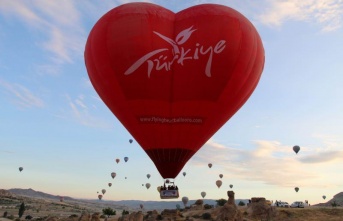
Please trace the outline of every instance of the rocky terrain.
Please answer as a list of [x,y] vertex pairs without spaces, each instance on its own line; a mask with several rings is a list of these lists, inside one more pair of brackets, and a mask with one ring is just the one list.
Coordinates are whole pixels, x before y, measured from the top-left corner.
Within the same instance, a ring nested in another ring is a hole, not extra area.
[[[334,207],[313,206],[305,208],[279,208],[268,205],[265,198],[252,198],[250,204],[243,206],[237,206],[235,200],[234,191],[227,191],[227,202],[222,206],[218,206],[214,207],[203,202],[203,200],[197,200],[185,209],[165,209],[161,211],[136,208],[131,208],[106,202],[96,201],[87,201],[64,197],[62,201],[59,197],[39,192],[33,192],[35,197],[20,195],[15,194],[6,190],[0,190],[0,221],[20,220],[18,216],[19,205],[24,201],[26,208],[25,212],[21,220],[31,218],[34,221],[144,221],[162,220],[189,221],[200,221],[207,220],[220,221],[224,220],[233,221],[258,221],[262,220],[285,221],[343,221],[343,209],[340,207]],[[102,209],[109,207],[113,209],[118,213],[114,216],[107,217],[102,214]],[[341,193],[336,195],[336,200],[339,200],[342,195]],[[122,211],[129,211],[128,215],[122,215]]]

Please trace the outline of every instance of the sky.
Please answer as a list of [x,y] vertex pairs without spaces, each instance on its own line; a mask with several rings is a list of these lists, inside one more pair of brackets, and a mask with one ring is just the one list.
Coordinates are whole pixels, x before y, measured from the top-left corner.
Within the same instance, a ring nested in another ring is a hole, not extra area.
[[[244,0],[190,1],[177,0],[169,1],[156,0],[148,2],[160,5],[176,13],[191,6],[206,3],[212,3],[226,5],[240,12],[254,24],[262,39],[266,58],[263,73],[257,88],[245,104],[189,161],[175,180],[180,190],[179,202],[184,195],[193,200],[201,198],[200,193],[205,190],[207,199],[227,198],[226,192],[232,183],[236,198],[243,199],[261,196],[271,200],[281,200],[290,203],[299,200],[308,200],[310,204],[325,202],[321,197],[325,195],[327,200],[343,190],[343,61],[343,0],[267,0],[253,1]],[[101,189],[107,189],[103,200],[160,200],[156,187],[162,184],[163,180],[153,163],[136,141],[128,143],[132,137],[125,128],[109,110],[98,96],[90,82],[85,66],[83,53],[89,32],[100,17],[112,8],[132,1],[81,1],[63,0],[57,1],[35,0],[31,1],[1,0],[0,5],[0,188],[30,188],[52,194],[79,198],[96,199]],[[218,189],[215,183],[223,173],[223,185]],[[292,149],[295,144],[302,148],[296,155]],[[112,180],[110,173],[115,171],[118,175]],[[151,184],[150,190],[145,187],[146,182]],[[129,157],[129,162],[124,162],[124,156]],[[207,163],[213,163],[213,168],[208,168]],[[299,193],[293,190],[299,186]],[[20,173],[18,167],[24,167]],[[116,158],[121,160],[117,165]],[[113,185],[108,187],[110,181]]]

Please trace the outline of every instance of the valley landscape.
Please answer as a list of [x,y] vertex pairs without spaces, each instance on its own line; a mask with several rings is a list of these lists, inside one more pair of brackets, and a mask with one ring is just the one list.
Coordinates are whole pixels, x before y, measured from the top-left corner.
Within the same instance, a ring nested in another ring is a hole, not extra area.
[[[125,201],[110,201],[98,200],[76,199],[64,196],[63,200],[58,196],[53,195],[29,189],[16,189],[0,190],[0,221],[20,220],[18,217],[18,212],[20,204],[24,201],[26,210],[21,218],[21,220],[29,219],[28,215],[32,217],[31,220],[66,221],[84,221],[89,220],[96,221],[105,220],[109,221],[124,220],[191,220],[195,221],[208,220],[222,220],[253,221],[262,220],[285,221],[343,221],[343,210],[341,206],[343,203],[343,193],[336,194],[334,198],[326,202],[328,203],[302,208],[283,208],[271,206],[264,203],[257,203],[255,207],[247,206],[237,206],[237,201],[244,201],[242,200],[235,200],[235,205],[228,205],[229,202],[223,206],[208,207],[215,204],[215,200],[190,200],[185,210],[183,204],[178,211],[175,206],[179,202],[175,201],[141,201],[137,200]],[[108,207],[116,211],[116,215],[108,217],[102,215],[102,210]],[[128,211],[129,215],[122,215],[123,211]],[[332,208],[332,202],[336,202],[337,206]],[[143,205],[141,209],[139,205]],[[220,217],[227,217],[221,219]]]

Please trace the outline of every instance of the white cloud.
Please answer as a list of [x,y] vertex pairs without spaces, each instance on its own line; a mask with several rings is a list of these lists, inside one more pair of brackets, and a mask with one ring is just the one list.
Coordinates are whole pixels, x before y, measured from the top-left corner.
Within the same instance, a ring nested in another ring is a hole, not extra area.
[[80,14],[76,8],[73,1],[62,0],[60,1],[50,1],[38,0],[30,2],[24,1],[19,1],[5,0],[0,3],[0,10],[8,19],[13,17],[17,18],[28,26],[37,30],[42,34],[46,36],[46,40],[38,43],[44,49],[51,53],[51,58],[53,62],[59,64],[67,62],[70,63],[73,61],[73,57],[82,55],[84,48],[85,36],[80,17]]
[[80,95],[76,98],[72,98],[68,95],[64,96],[66,97],[68,104],[68,110],[61,110],[60,113],[54,115],[57,117],[65,119],[71,119],[85,126],[103,128],[110,128],[111,126],[108,122],[103,119],[97,117],[93,115],[91,111],[96,109],[96,105],[93,102],[98,103],[101,101],[94,97],[90,97],[91,99],[92,100],[88,100],[84,95]]
[[13,103],[17,105],[21,108],[25,108],[38,107],[40,108],[44,106],[44,103],[42,99],[35,95],[28,89],[20,84],[16,83],[10,83],[0,79],[0,85],[4,90],[5,94],[10,98]]
[[281,26],[285,21],[290,20],[314,22],[322,26],[322,31],[332,31],[342,27],[343,21],[343,0],[268,0],[267,2],[270,6],[259,16],[259,20],[263,23],[268,25],[277,26]]
[[[343,151],[338,150],[334,151],[321,150],[317,152],[313,150],[304,152],[304,156],[300,157],[293,152],[292,146],[284,145],[277,141],[258,140],[253,141],[255,148],[251,150],[229,147],[222,145],[210,140],[194,156],[190,162],[193,166],[206,165],[210,162],[213,163],[214,167],[219,167],[233,178],[251,181],[262,182],[266,184],[288,187],[293,187],[300,184],[303,186],[310,185],[314,185],[315,180],[321,179],[327,175],[318,173],[318,168],[312,166],[319,162],[321,170],[331,170],[332,164],[343,157]],[[308,147],[303,150],[312,150]],[[329,164],[323,164],[324,162]]]

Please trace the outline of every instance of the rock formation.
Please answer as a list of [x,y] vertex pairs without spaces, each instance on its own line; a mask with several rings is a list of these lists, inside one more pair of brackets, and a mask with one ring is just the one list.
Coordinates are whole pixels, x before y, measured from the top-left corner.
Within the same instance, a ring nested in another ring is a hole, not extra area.
[[225,205],[219,209],[216,219],[216,221],[243,221],[243,218],[241,212],[240,212],[235,204],[234,192],[232,191],[227,191],[227,194],[229,198],[227,203],[223,204]]
[[143,215],[141,211],[137,211],[139,212],[133,212],[130,214],[123,215],[123,216],[118,219],[118,221],[143,221],[144,216]]
[[261,197],[253,197],[255,198],[251,198],[251,203],[248,204],[248,207],[246,211],[251,217],[261,219],[266,219],[268,220],[275,216],[276,216],[276,212],[275,208],[270,205],[268,205],[265,198]]

